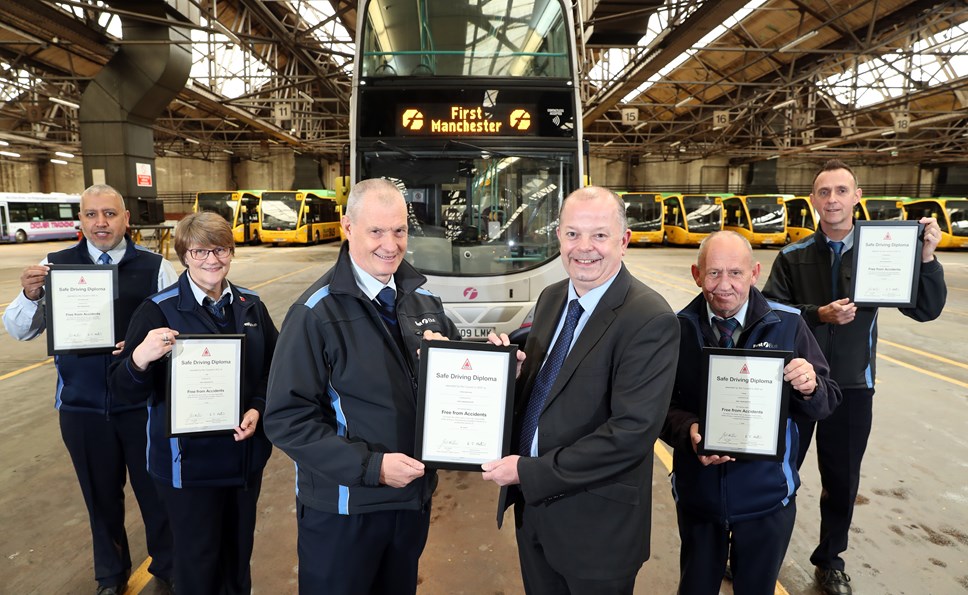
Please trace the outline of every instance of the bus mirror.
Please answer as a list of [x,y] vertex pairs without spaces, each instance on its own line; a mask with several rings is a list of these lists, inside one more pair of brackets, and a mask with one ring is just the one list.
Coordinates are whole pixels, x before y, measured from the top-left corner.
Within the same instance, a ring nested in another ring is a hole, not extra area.
[[346,206],[350,187],[350,181],[349,176],[341,176],[336,178],[335,199],[340,206]]
[[676,216],[679,214],[679,210],[678,207],[673,207],[673,215]]
[[805,218],[807,214],[807,210],[805,208],[800,210],[800,216],[804,218]]
[[248,212],[248,207],[245,205],[241,205],[240,210],[240,212],[244,214]]
[[736,219],[740,219],[741,215],[741,211],[737,209],[737,210],[734,211],[734,216]]

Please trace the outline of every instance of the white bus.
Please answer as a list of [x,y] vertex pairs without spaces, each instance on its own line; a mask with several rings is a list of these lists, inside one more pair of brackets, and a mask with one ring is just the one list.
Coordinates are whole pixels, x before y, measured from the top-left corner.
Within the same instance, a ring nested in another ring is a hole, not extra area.
[[77,238],[80,196],[60,193],[0,193],[0,241],[21,243],[29,241],[70,239]]
[[407,260],[429,278],[428,289],[442,298],[447,313],[467,339],[484,339],[490,331],[509,332],[524,324],[541,290],[566,276],[560,261],[556,230],[561,200],[582,184],[584,171],[580,100],[571,2],[560,0],[516,0],[512,2],[481,2],[466,0],[434,3],[434,10],[426,10],[425,2],[402,3],[391,0],[365,0],[359,6],[357,45],[351,104],[351,182],[369,178],[388,178],[404,191],[410,216]]

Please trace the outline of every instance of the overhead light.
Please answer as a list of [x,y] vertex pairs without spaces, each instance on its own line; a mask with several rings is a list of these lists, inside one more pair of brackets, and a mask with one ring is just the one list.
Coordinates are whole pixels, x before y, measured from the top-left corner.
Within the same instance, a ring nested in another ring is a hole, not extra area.
[[315,100],[312,96],[305,92],[300,90],[297,90],[297,94],[298,94],[302,97],[312,102],[315,102]]
[[222,149],[223,152],[230,155],[233,155],[234,153],[233,151],[226,149]]
[[51,96],[49,99],[52,102],[57,104],[75,109],[79,109],[81,105],[77,104],[77,103]]
[[774,105],[772,109],[777,110],[784,109],[782,108],[794,106],[798,103],[796,98],[792,98],[775,105]]
[[876,148],[876,152],[881,152],[894,151],[898,149],[898,147],[896,146],[887,146],[889,147],[884,147],[877,149]]
[[780,158],[778,154],[775,154],[768,157],[767,160],[772,160]]
[[647,124],[644,121],[635,126],[633,130],[638,130],[645,126]]
[[185,137],[184,140],[189,143],[198,145],[201,144],[200,141],[197,140],[189,137]]
[[67,152],[57,151],[56,150],[55,155],[69,159],[71,159],[75,157],[75,155],[71,153]]
[[881,136],[888,136],[892,135],[896,133],[896,131],[892,129],[889,129],[882,132],[881,131]]
[[614,139],[612,139],[603,144],[603,147],[605,147],[609,146],[614,143]]
[[785,45],[778,49],[779,53],[786,52],[790,50],[799,45],[805,41],[817,35],[820,32],[817,30],[812,30],[797,38]]
[[675,147],[681,144],[681,141],[676,141],[672,143],[671,142],[670,147]]
[[228,125],[234,128],[238,128],[241,126],[230,120],[226,119],[222,121]]
[[4,140],[0,140],[0,146],[9,146],[9,144],[8,142]]
[[712,128],[713,131],[719,130],[724,128],[726,126],[721,125],[717,125]]
[[0,155],[11,157],[22,157],[19,153],[1,150],[0,151]]
[[217,20],[213,20],[212,23],[213,27],[230,39],[230,40],[241,47],[243,45],[241,39],[234,32],[230,30]]
[[648,152],[644,154],[643,157],[648,157],[652,155],[652,153],[650,152]]
[[810,148],[811,151],[815,151],[828,148],[828,145],[824,144],[822,145],[815,146]]
[[678,108],[682,107],[688,103],[692,101],[693,101],[694,97],[690,96],[689,96],[675,104],[675,107]]
[[51,158],[50,161],[52,163],[62,165],[67,165],[68,163],[67,161],[60,159]]

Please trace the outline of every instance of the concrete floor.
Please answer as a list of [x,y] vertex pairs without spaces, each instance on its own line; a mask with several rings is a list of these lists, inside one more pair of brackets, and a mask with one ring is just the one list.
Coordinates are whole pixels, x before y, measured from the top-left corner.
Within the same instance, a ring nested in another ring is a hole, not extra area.
[[[968,466],[962,453],[968,451],[968,322],[968,253],[941,253],[949,289],[948,307],[938,322],[917,325],[894,311],[882,311],[875,429],[867,455],[847,563],[855,593],[940,594],[968,592]],[[53,402],[55,374],[43,339],[18,344],[0,330],[0,531],[0,593],[92,593],[90,538],[86,514],[73,471],[60,437]],[[497,531],[494,520],[497,490],[471,472],[442,472],[428,545],[422,559],[419,592],[424,595],[523,593],[512,529]],[[296,593],[296,570],[293,465],[285,455],[276,451],[266,470],[253,561],[254,593]],[[230,279],[260,292],[278,326],[291,302],[335,259],[335,245],[304,248],[240,247]],[[677,580],[678,539],[665,462],[668,453],[661,443],[655,463],[652,558],[640,572],[636,593],[674,593]],[[819,480],[812,458],[804,465],[796,529],[780,579],[779,593],[814,594],[809,557],[818,529]],[[631,272],[662,293],[677,310],[698,292],[688,273],[696,253],[691,249],[635,248],[625,258]],[[17,294],[21,269],[70,244],[0,245],[0,309]],[[136,567],[145,559],[145,545],[136,504],[129,490],[129,536]],[[142,573],[136,572],[127,593],[154,593],[157,587]],[[756,251],[764,266],[760,287],[765,281],[776,250]],[[722,593],[732,593],[727,582]]]

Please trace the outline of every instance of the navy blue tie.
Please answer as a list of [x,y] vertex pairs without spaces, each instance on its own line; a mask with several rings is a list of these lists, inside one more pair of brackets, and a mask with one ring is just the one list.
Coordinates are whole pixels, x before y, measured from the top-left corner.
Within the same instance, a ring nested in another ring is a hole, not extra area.
[[401,351],[405,350],[404,345],[395,310],[395,298],[396,294],[395,290],[389,287],[384,287],[378,294],[375,303],[379,314],[389,332]]
[[735,344],[733,338],[733,334],[738,326],[738,321],[734,318],[723,319],[714,316],[713,321],[720,333],[719,346],[725,348],[732,348]]
[[831,273],[831,278],[832,296],[834,300],[839,299],[839,282],[842,258],[842,253],[844,246],[844,241],[830,241],[829,245],[833,254],[833,257]]
[[106,252],[102,252],[97,261],[97,264],[102,265],[108,265],[112,263],[112,257]]
[[204,305],[215,320],[220,324],[224,323],[226,319],[225,307],[229,305],[231,297],[231,294],[224,294],[217,302],[207,296],[203,301]]
[[574,299],[569,303],[566,318],[558,337],[547,359],[537,375],[527,406],[523,421],[519,444],[519,453],[523,456],[530,456],[531,448],[541,411],[552,386],[569,351],[578,321],[583,313],[583,309],[578,300]]

